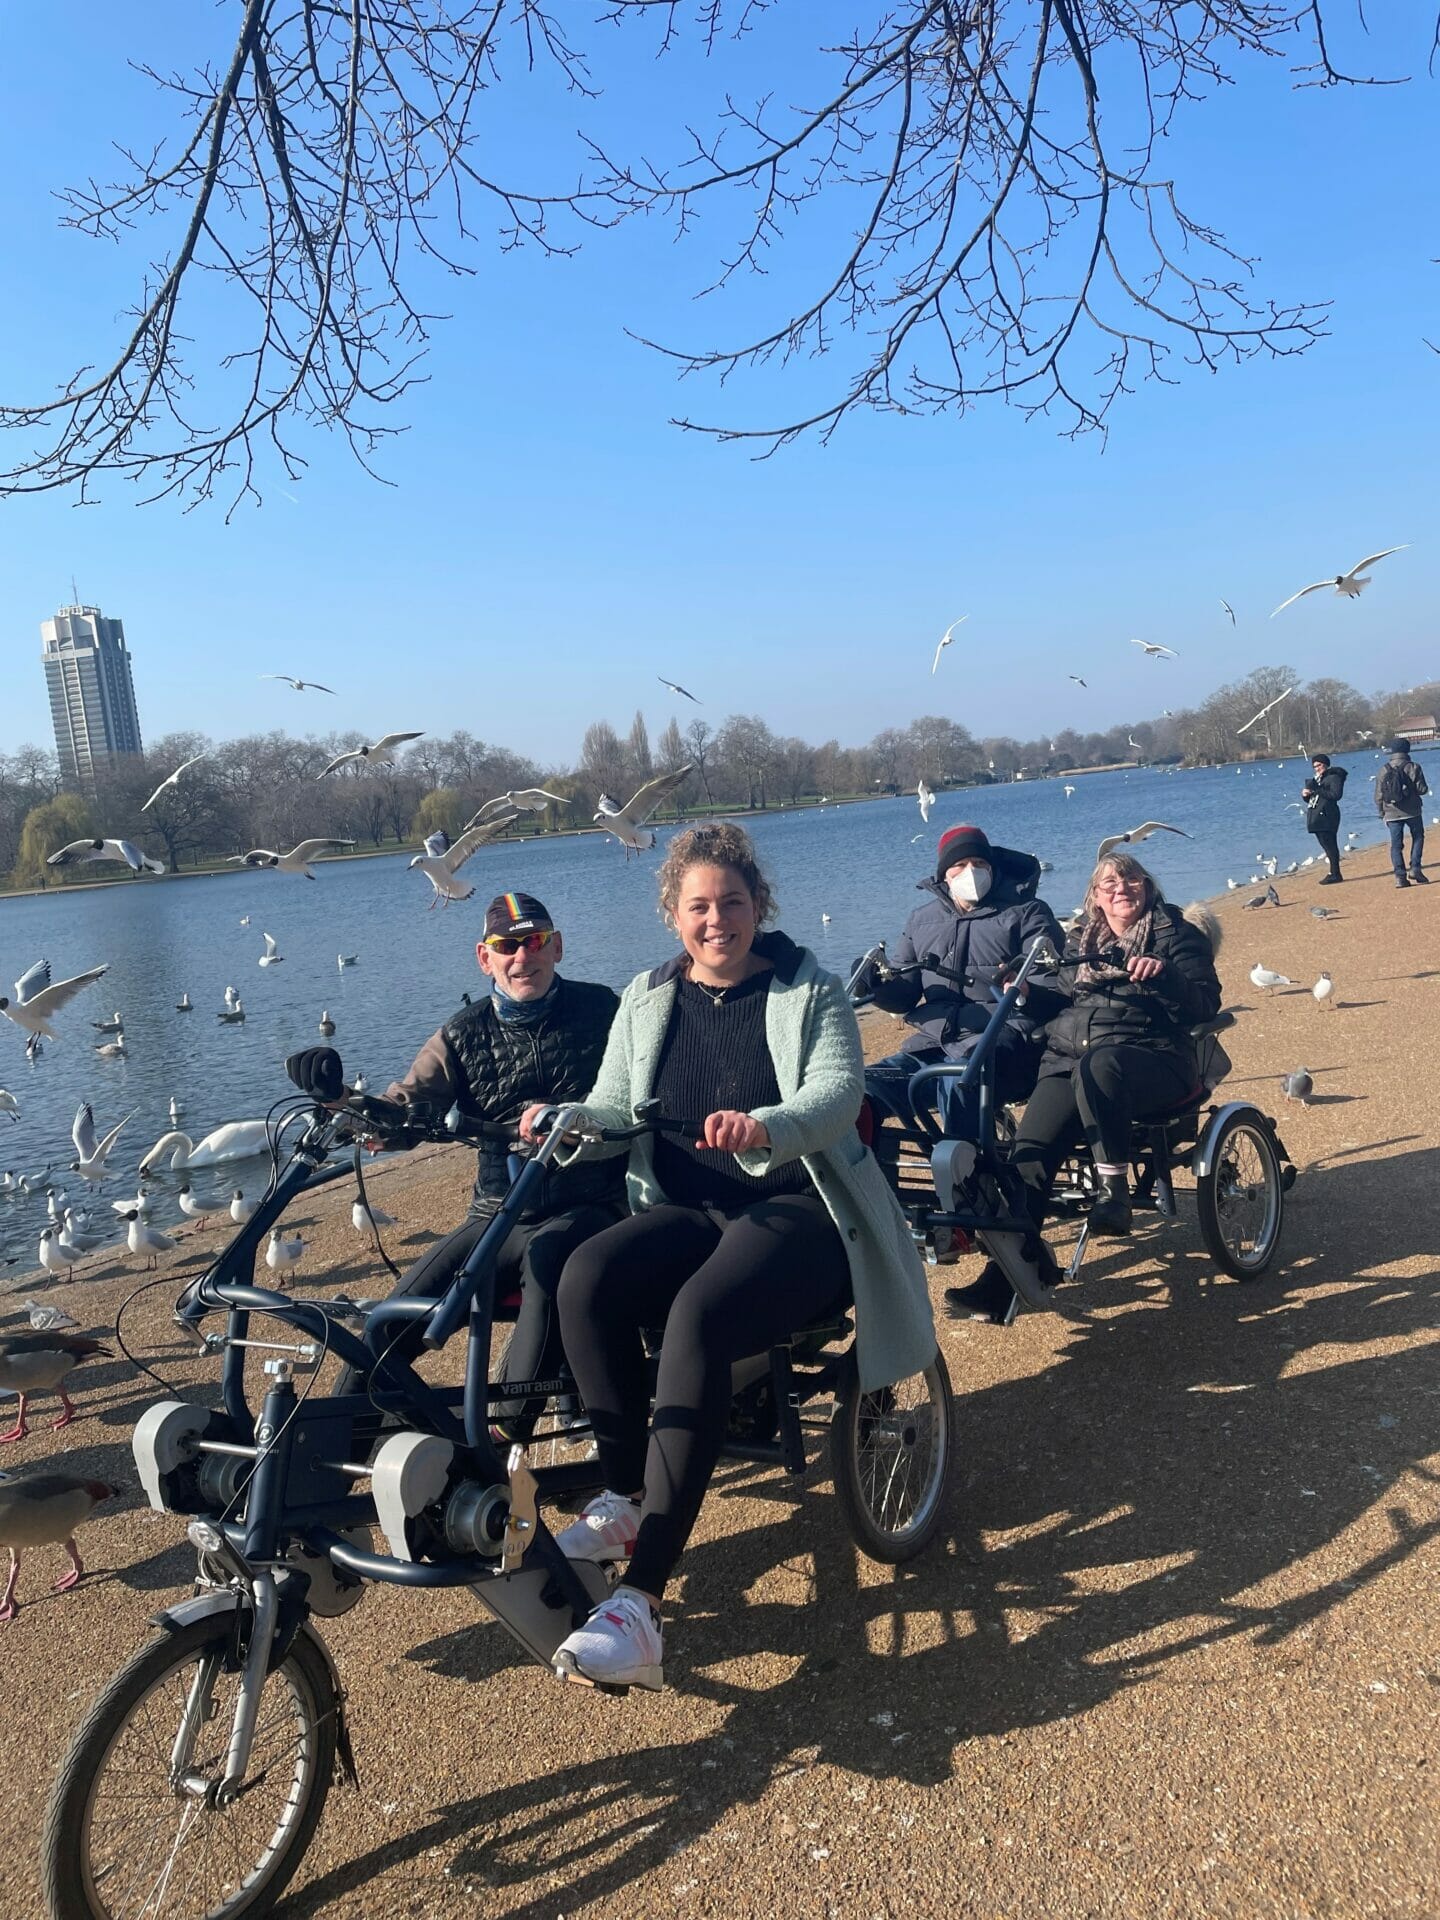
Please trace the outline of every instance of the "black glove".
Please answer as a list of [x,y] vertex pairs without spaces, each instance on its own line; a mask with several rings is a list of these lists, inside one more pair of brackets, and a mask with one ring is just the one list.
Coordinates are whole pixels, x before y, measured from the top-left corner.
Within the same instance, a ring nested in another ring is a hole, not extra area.
[[303,1050],[288,1057],[285,1064],[286,1071],[293,1084],[304,1093],[320,1101],[333,1102],[343,1100],[346,1094],[341,1057],[332,1047],[317,1047]]

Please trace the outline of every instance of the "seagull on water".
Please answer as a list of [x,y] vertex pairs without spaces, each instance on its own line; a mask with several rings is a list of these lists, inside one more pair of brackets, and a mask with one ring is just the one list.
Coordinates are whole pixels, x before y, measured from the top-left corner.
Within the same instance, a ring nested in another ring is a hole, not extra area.
[[346,956],[342,954],[337,954],[337,969],[342,970],[356,966],[358,962],[358,955]]
[[322,779],[342,766],[350,763],[393,766],[397,748],[406,742],[423,737],[423,730],[389,732],[375,742],[343,753],[335,757],[316,778]]
[[106,1034],[117,1034],[123,1032],[124,1023],[122,1014],[117,1010],[109,1020],[90,1023],[93,1030]]
[[1149,642],[1139,639],[1132,639],[1130,643],[1141,648],[1148,658],[1174,658],[1178,656],[1175,650],[1159,643]]
[[1281,603],[1272,613],[1271,618],[1304,596],[1320,590],[1331,589],[1341,597],[1356,598],[1370,582],[1366,569],[1371,568],[1384,558],[1407,549],[1408,542],[1396,547],[1382,550],[1363,559],[1347,572],[1307,585]]
[[95,1047],[94,1052],[98,1057],[110,1059],[125,1058],[127,1053],[125,1034],[122,1029],[113,1039]]
[[953,639],[956,628],[967,620],[969,616],[961,616],[947,628],[937,644],[932,664],[932,677],[936,672],[944,649],[952,644]]
[[282,681],[290,685],[296,693],[308,690],[322,691],[334,695],[336,691],[326,685],[293,677],[287,674],[278,674],[268,673],[258,676],[263,679]]
[[278,952],[278,944],[274,936],[265,931],[262,935],[266,951],[258,960],[257,964],[263,968],[282,963],[285,957]]
[[594,820],[620,841],[628,856],[631,851],[642,852],[654,847],[657,835],[646,824],[667,796],[678,788],[694,769],[688,763],[681,768],[659,775],[642,785],[623,807],[619,806],[606,794],[600,794]]
[[180,1001],[176,1003],[176,1011],[187,1013],[193,1010],[193,1005],[190,1000],[188,995],[188,991],[182,991],[182,996]]
[[54,1040],[58,1036],[48,1024],[50,1017],[87,986],[108,972],[108,964],[99,966],[67,980],[52,984],[50,961],[41,959],[16,981],[14,1001],[0,995],[0,1012],[22,1029],[34,1040],[41,1035]]
[[474,886],[457,878],[458,872],[480,846],[499,832],[517,816],[511,811],[471,827],[452,844],[444,830],[438,830],[425,839],[423,852],[414,856],[408,864],[411,870],[418,867],[431,883],[433,891],[429,911],[439,904],[466,900],[474,894]]
[[690,700],[696,704],[702,704],[695,696],[682,686],[667,679],[663,676],[657,675],[657,679],[670,690]]
[[58,868],[85,863],[114,862],[124,864],[133,872],[147,871],[161,875],[166,871],[163,862],[146,856],[128,839],[81,839],[69,843],[48,857],[47,864]]
[[177,785],[182,774],[206,757],[203,752],[184,761],[162,782],[142,805],[140,811],[148,810],[166,789]]
[[1150,821],[1126,832],[1103,839],[1099,846],[1096,857],[1097,864],[1118,846],[1137,844],[1144,841],[1157,831],[1166,831],[1185,837],[1194,837],[1184,830],[1169,824]]
[[[356,842],[326,837],[305,839],[285,853],[259,848],[229,858],[230,863],[240,863],[252,868],[271,868],[291,874],[299,874],[311,880],[316,878],[309,863],[324,854],[353,848]],[[249,924],[249,915],[239,922],[242,927]]]
[[19,1121],[20,1115],[20,1109],[18,1100],[14,1095],[4,1089],[0,1089],[0,1114],[6,1115],[13,1123]]

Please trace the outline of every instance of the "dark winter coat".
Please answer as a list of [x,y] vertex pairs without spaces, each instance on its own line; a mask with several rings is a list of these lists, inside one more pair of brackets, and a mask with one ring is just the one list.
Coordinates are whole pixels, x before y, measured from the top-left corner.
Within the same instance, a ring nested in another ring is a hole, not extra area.
[[1338,832],[1340,822],[1340,803],[1348,774],[1345,768],[1331,765],[1317,782],[1312,778],[1302,789],[1302,798],[1306,804],[1306,829],[1313,834]]
[[[1375,791],[1377,811],[1385,822],[1418,820],[1423,812],[1422,800],[1429,790],[1423,770],[1413,761],[1408,753],[1394,752],[1376,782]],[[1396,797],[1398,782],[1391,778],[1392,771],[1407,777],[1409,793],[1403,802]]]
[[[929,970],[873,985],[873,1002],[882,1010],[910,1016],[908,1023],[919,1030],[905,1042],[904,1052],[922,1052],[951,1043],[966,1033],[983,1030],[994,1007],[990,989],[1040,935],[1050,938],[1058,952],[1063,938],[1050,907],[1035,897],[1041,870],[1036,857],[995,846],[991,892],[967,912],[955,907],[944,884],[930,877],[919,885],[927,900],[911,914],[889,964],[897,968],[930,962],[961,976],[962,985]],[[1013,1021],[1024,1033],[1034,1031],[1034,1023],[1022,1012]]]
[[[389,1097],[445,1111],[454,1103],[466,1117],[504,1123],[518,1119],[526,1106],[538,1101],[582,1101],[596,1079],[620,999],[608,986],[556,978],[553,1005],[538,1024],[500,1021],[489,997],[461,1009],[425,1044],[406,1078],[389,1089]],[[524,1216],[532,1220],[586,1204],[615,1204],[618,1218],[624,1209],[624,1163],[604,1161],[561,1168],[552,1164],[539,1201]],[[505,1144],[486,1142],[480,1147],[470,1212],[475,1217],[493,1213],[507,1193],[510,1181]]]
[[1049,1017],[1039,1076],[1070,1072],[1087,1050],[1108,1044],[1136,1045],[1176,1053],[1193,1066],[1197,1055],[1188,1029],[1213,1019],[1219,1012],[1222,996],[1209,939],[1174,907],[1164,902],[1155,907],[1151,936],[1146,951],[1164,961],[1164,971],[1152,981],[1137,983],[1126,979],[1080,986],[1076,977],[1081,961],[1076,934],[1067,941],[1056,983],[1035,989],[1029,997],[1036,1017]]

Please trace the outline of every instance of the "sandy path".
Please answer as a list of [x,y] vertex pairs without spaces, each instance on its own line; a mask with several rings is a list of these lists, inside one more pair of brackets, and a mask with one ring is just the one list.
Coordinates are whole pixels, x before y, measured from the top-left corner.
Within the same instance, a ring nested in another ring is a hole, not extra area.
[[[958,1398],[961,1469],[941,1539],[922,1562],[897,1574],[856,1558],[819,1468],[799,1490],[777,1472],[723,1468],[671,1598],[666,1692],[617,1702],[553,1684],[462,1596],[378,1592],[324,1631],[348,1686],[361,1790],[339,1787],[285,1914],[543,1916],[683,1914],[1117,1916],[1258,1920],[1440,1913],[1437,1770],[1440,1381],[1436,1368],[1440,1145],[1440,887],[1401,900],[1375,852],[1353,860],[1341,890],[1280,882],[1284,908],[1247,913],[1228,900],[1222,974],[1238,1018],[1229,1086],[1274,1110],[1302,1176],[1292,1195],[1280,1270],[1253,1288],[1213,1280],[1190,1213],[1091,1256],[1075,1294],[1084,1322],[1029,1314],[1012,1329],[941,1327]],[[181,1525],[126,1494],[84,1536],[92,1577],[64,1600],[45,1595],[59,1553],[26,1561],[19,1622],[0,1630],[0,1685],[9,1763],[0,1869],[0,1913],[36,1914],[35,1834],[56,1759],[95,1688],[189,1576]],[[11,1449],[7,1469],[48,1461],[134,1484],[127,1429],[156,1389],[117,1360],[81,1375],[82,1420]],[[376,1199],[402,1220],[387,1236],[408,1255],[459,1213],[469,1175],[458,1153],[437,1153],[375,1176]],[[318,1195],[301,1215],[316,1252],[304,1285],[384,1290],[348,1223],[349,1192]],[[45,1296],[102,1329],[134,1279],[104,1265]],[[139,1303],[133,1343],[185,1379],[201,1375],[169,1338],[167,1286]],[[1264,1003],[1246,978],[1257,957],[1308,986],[1323,965],[1336,977],[1338,1011],[1326,1014],[1299,990]],[[1303,1063],[1320,1096],[1304,1111],[1281,1102],[1276,1076]],[[212,1237],[192,1230],[175,1265]]]

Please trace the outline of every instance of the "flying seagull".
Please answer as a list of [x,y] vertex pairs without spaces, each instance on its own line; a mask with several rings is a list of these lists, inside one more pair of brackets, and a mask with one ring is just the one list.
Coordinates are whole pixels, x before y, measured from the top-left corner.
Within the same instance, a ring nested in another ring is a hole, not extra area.
[[644,784],[622,808],[605,794],[600,795],[594,820],[617,838],[627,851],[647,851],[655,845],[656,835],[646,824],[666,797],[681,785],[693,769],[690,763],[680,768],[657,776]]
[[423,730],[387,733],[374,743],[337,755],[316,778],[323,778],[340,767],[351,762],[387,766],[393,765],[396,749],[405,742],[423,737]]
[[1233,608],[1222,596],[1219,603],[1231,622],[1233,627],[1236,623],[1236,617]]
[[[354,848],[354,841],[321,837],[305,839],[286,853],[265,849],[253,849],[241,855],[229,856],[230,863],[239,863],[251,868],[274,868],[286,873],[299,874],[311,880],[317,878],[308,863],[324,854]],[[240,924],[247,924],[248,916]]]
[[309,682],[284,674],[261,674],[260,678],[281,681],[288,684],[297,692],[308,690],[318,690],[334,695],[337,691],[321,683]]
[[1096,857],[1097,864],[1116,848],[1125,845],[1139,844],[1157,831],[1167,831],[1185,837],[1193,837],[1184,830],[1166,823],[1152,822],[1144,823],[1136,828],[1120,834],[1102,839]]
[[923,821],[928,824],[931,809],[934,803],[935,796],[922,775],[917,788],[917,798]]
[[264,969],[283,962],[284,956],[279,953],[277,939],[271,934],[265,931],[262,935],[265,946],[265,953],[259,957],[257,964]]
[[1329,588],[1342,597],[1356,598],[1370,582],[1365,570],[1372,567],[1385,557],[1407,549],[1408,542],[1394,548],[1382,550],[1363,559],[1348,572],[1310,584],[1290,596],[1275,609],[1271,617],[1308,594]]
[[1164,658],[1174,658],[1178,656],[1174,650],[1159,643],[1148,642],[1140,639],[1132,639],[1130,643],[1141,648],[1147,657]]
[[471,827],[452,844],[442,829],[425,838],[423,853],[415,855],[409,863],[411,869],[419,868],[430,881],[433,891],[430,907],[470,898],[475,890],[474,886],[457,879],[458,871],[479,847],[518,817],[511,811]]
[[106,1176],[108,1157],[121,1131],[138,1109],[133,1110],[104,1137],[97,1140],[91,1104],[87,1101],[80,1106],[72,1127],[72,1139],[80,1159],[71,1163],[70,1170],[79,1174],[85,1181],[101,1184]]
[[1073,674],[1067,676],[1071,681],[1088,690],[1088,682],[1080,676]]
[[657,679],[670,690],[686,698],[696,704],[702,704],[695,696],[682,686],[677,683],[670,681],[663,676],[657,675]]
[[53,1039],[58,1037],[48,1023],[50,1017],[83,989],[108,972],[108,964],[51,985],[49,960],[41,960],[26,972],[16,984],[14,1001],[0,996],[0,1012],[33,1038],[40,1035]]
[[1249,720],[1241,727],[1237,729],[1237,737],[1244,734],[1275,707],[1295,690],[1293,686],[1286,689],[1263,707]]
[[147,857],[127,839],[82,839],[70,843],[48,857],[47,863],[55,868],[84,863],[116,862],[123,863],[133,872],[148,871],[162,875],[165,870],[163,862]]
[[952,643],[955,629],[967,619],[969,615],[961,617],[952,623],[945,631],[937,645],[932,663],[932,675],[936,673],[943,650]]
[[502,814],[506,816],[504,824],[508,824],[518,813],[539,811],[551,804],[566,805],[566,798],[541,788],[535,787],[508,792],[486,802],[472,817],[463,831],[468,832],[476,825],[496,818]]
[[182,774],[206,757],[203,752],[184,761],[162,782],[142,805],[140,811],[148,810],[167,788],[176,786]]

